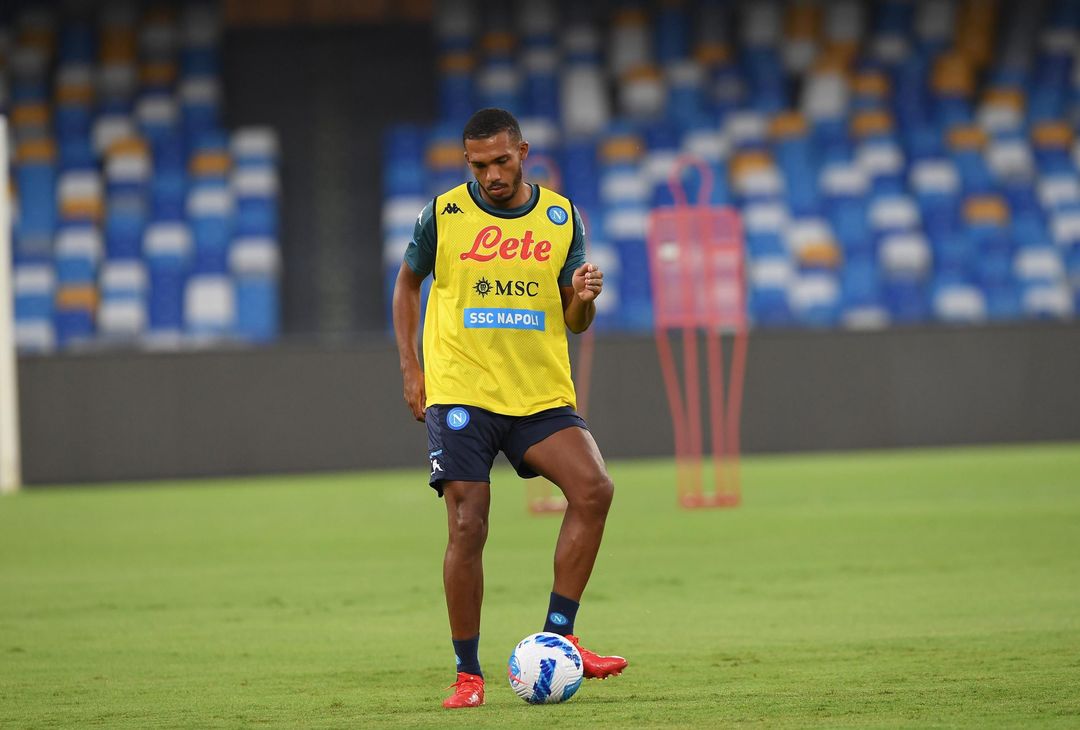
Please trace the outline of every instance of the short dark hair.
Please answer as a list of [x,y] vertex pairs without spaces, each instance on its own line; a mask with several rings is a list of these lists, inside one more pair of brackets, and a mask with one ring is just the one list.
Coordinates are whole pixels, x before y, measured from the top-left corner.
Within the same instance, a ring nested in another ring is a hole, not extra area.
[[486,139],[504,131],[508,132],[512,142],[519,142],[522,138],[520,127],[515,117],[508,111],[498,108],[484,108],[474,113],[465,125],[462,138],[463,144],[467,140]]

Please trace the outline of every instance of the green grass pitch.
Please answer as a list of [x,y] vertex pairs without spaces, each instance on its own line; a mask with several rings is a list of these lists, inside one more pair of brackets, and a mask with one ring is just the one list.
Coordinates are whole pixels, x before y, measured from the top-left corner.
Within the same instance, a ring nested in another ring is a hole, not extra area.
[[503,467],[495,475],[481,659],[488,677],[487,707],[450,713],[439,705],[454,676],[441,582],[445,511],[426,486],[424,470],[33,491],[0,500],[0,727],[504,727],[551,723],[556,727],[857,726],[1079,726],[1080,722],[1080,444],[746,459],[744,505],[735,510],[686,512],[676,509],[669,460],[612,463],[617,492],[604,546],[576,626],[588,647],[626,655],[632,663],[622,677],[587,683],[566,705],[530,707],[514,696],[505,679],[505,660],[515,642],[543,625],[558,518],[526,515],[522,485]]

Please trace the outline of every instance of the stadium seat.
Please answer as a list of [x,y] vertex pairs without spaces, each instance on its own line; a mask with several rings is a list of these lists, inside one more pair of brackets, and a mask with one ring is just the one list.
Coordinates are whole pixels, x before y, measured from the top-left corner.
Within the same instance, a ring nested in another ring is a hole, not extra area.
[[15,156],[14,181],[19,191],[18,221],[15,239],[15,257],[22,260],[48,257],[51,252],[51,239],[58,222],[58,214],[55,189],[57,179],[56,158],[56,145],[49,139],[39,139],[20,143],[17,147]]
[[280,154],[280,141],[276,132],[271,127],[242,127],[233,131],[229,139],[229,151],[236,167],[241,170],[249,167],[264,168],[272,168],[278,165]]
[[60,285],[92,285],[96,280],[98,266],[103,254],[103,248],[100,234],[96,227],[85,225],[65,227],[58,233],[55,246],[56,278]]
[[[233,236],[241,232],[277,235],[279,145],[272,129],[242,128],[230,139],[221,128],[221,13],[214,3],[162,3],[141,7],[131,2],[104,3],[24,4],[12,12],[18,33],[0,33],[0,59],[6,66],[0,85],[0,110],[11,112],[16,199],[13,254],[17,266],[48,266],[57,284],[48,318],[22,322],[20,343],[39,350],[100,341],[139,341],[138,332],[181,331],[184,283],[192,265],[227,273]],[[114,264],[121,271],[144,267],[143,316],[105,284],[115,281]],[[228,195],[232,168],[264,170],[239,176],[235,216],[211,216],[209,208],[229,208],[206,189],[212,181]],[[198,257],[187,227],[190,200]]]
[[190,230],[183,223],[155,223],[148,226],[144,234],[143,247],[150,280],[149,317],[149,331],[159,334],[179,335],[183,328],[183,305],[184,287],[191,265],[194,247]]
[[197,342],[220,340],[231,334],[236,322],[236,300],[233,280],[222,274],[203,273],[194,275],[187,281],[184,296],[184,319],[185,331]]
[[147,327],[149,318],[147,304],[148,276],[142,260],[125,260],[121,261],[107,261],[102,267],[100,279],[101,300],[98,312],[98,331],[106,341],[115,342],[136,343]]
[[235,198],[231,189],[225,185],[211,182],[192,187],[188,194],[187,207],[187,215],[194,242],[193,271],[201,273],[223,273],[227,271],[228,249],[233,236],[234,224]]
[[40,353],[52,351],[56,344],[55,330],[53,323],[56,278],[52,265],[45,263],[18,265],[13,270],[14,309],[16,346],[20,351]]
[[756,257],[750,264],[748,272],[748,308],[751,319],[757,326],[787,326],[793,323],[792,309],[787,295],[795,279],[795,273],[789,257],[781,255]]
[[590,63],[570,64],[561,74],[559,105],[562,115],[562,126],[570,136],[586,136],[597,133],[607,125],[610,118],[610,109],[606,100],[605,81],[602,70],[598,65]]
[[232,176],[231,183],[236,202],[236,217],[235,236],[260,236],[275,239],[279,236],[278,219],[278,180],[275,167],[248,167],[235,171]]
[[278,280],[280,269],[280,254],[276,241],[267,237],[250,236],[236,239],[230,251],[229,267],[235,283],[235,333],[242,339],[255,343],[272,341],[279,332],[279,311]]
[[797,275],[788,287],[788,301],[795,321],[803,326],[816,327],[833,327],[839,322],[841,307],[839,283],[834,275],[826,273],[809,273]]

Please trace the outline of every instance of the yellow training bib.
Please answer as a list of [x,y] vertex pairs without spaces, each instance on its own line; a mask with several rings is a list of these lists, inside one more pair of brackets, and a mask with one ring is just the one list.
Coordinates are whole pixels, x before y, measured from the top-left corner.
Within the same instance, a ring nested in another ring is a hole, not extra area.
[[524,214],[508,218],[484,210],[473,199],[465,183],[436,198],[433,208],[437,237],[434,277],[426,310],[423,339],[427,404],[467,404],[505,415],[522,416],[561,406],[576,407],[558,279],[566,260],[574,234],[571,203],[564,197],[541,187],[535,206]]

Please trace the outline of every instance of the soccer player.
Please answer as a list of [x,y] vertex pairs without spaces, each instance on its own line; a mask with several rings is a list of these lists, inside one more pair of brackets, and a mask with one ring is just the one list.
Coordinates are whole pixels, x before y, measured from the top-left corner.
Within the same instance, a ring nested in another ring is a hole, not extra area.
[[[406,401],[416,419],[427,423],[431,486],[446,502],[449,535],[442,572],[457,670],[455,692],[442,703],[448,709],[483,705],[484,681],[478,657],[483,580],[482,554],[488,531],[491,466],[500,450],[524,479],[542,475],[561,489],[568,502],[554,555],[554,580],[544,630],[564,635],[581,651],[586,678],[602,678],[620,673],[628,662],[620,656],[600,656],[583,648],[574,634],[575,615],[596,559],[614,489],[598,449],[583,419],[576,413],[565,329],[580,333],[592,323],[604,273],[585,259],[584,226],[568,198],[522,180],[529,148],[513,115],[501,109],[482,109],[470,118],[463,130],[464,155],[475,179],[434,198],[420,213],[394,288],[393,315]],[[421,282],[433,275],[423,334],[424,370],[420,367],[417,350]]]

